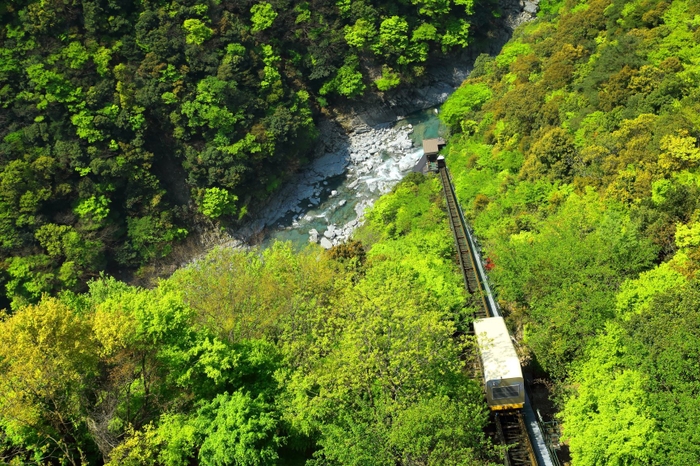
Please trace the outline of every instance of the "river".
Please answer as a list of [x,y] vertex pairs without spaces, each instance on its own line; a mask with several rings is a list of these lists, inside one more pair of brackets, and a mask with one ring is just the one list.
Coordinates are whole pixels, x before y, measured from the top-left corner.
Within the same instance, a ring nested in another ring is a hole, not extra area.
[[297,248],[302,248],[310,242],[317,242],[326,248],[346,241],[361,222],[363,212],[382,195],[390,191],[406,174],[410,172],[423,155],[422,142],[424,138],[433,138],[444,135],[445,129],[438,119],[438,108],[430,108],[411,115],[394,123],[364,128],[343,137],[331,136],[336,139],[327,145],[328,151],[303,170],[289,188],[278,194],[271,204],[275,206],[264,220],[265,224],[262,230],[262,247],[268,246],[274,241],[289,241]]

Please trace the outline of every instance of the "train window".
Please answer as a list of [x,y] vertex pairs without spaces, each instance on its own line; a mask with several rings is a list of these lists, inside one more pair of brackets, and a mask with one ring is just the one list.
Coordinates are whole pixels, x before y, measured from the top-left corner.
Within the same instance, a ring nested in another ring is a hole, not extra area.
[[509,385],[511,386],[495,387],[492,389],[493,399],[513,398],[519,396],[520,386],[518,385]]

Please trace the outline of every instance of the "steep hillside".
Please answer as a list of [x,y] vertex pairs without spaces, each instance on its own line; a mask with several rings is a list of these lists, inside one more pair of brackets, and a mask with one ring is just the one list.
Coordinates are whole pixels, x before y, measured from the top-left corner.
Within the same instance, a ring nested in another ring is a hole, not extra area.
[[88,294],[68,293],[22,308],[0,323],[0,460],[9,464],[160,465],[403,465],[488,465],[499,456],[482,432],[488,413],[478,383],[463,373],[463,358],[470,342],[463,337],[471,310],[464,306],[464,289],[455,265],[439,179],[413,175],[377,203],[360,235],[364,243],[355,242],[326,251],[314,245],[299,255],[280,242],[263,252],[219,249],[150,290],[134,288],[109,278],[91,282]]
[[558,382],[558,395],[575,465],[632,464],[692,464],[700,458],[694,423],[699,413],[693,401],[698,394],[700,374],[697,364],[699,331],[696,320],[700,235],[700,150],[698,140],[700,133],[700,4],[684,0],[589,0],[544,3],[541,20],[523,27],[497,58],[480,57],[470,78],[443,107],[442,118],[453,129],[447,156],[460,196],[494,266],[492,274],[501,301],[536,363]]

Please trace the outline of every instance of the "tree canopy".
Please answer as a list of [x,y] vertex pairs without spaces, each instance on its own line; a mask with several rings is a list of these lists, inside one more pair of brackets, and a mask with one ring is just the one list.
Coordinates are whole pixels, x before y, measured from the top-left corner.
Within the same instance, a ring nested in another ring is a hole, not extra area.
[[207,465],[338,464],[410,465],[487,464],[497,454],[483,433],[488,414],[478,383],[464,375],[462,357],[472,344],[463,336],[471,313],[452,256],[438,178],[410,177],[377,204],[355,242],[326,251],[314,245],[296,254],[289,244],[277,243],[263,251],[219,248],[150,289],[135,288],[108,277],[90,281],[88,293],[63,292],[57,299],[46,295],[37,304],[24,306],[0,320],[0,458],[11,464]]
[[[473,10],[473,0],[410,1],[342,1],[336,2],[296,0],[184,3],[80,1],[74,4],[21,0],[0,7],[0,153],[0,255],[4,293],[14,309],[62,289],[85,290],[85,282],[105,270],[136,268],[170,254],[173,243],[185,237],[204,217],[226,222],[245,215],[250,201],[263,199],[300,166],[308,162],[318,133],[313,118],[329,102],[359,97],[369,88],[383,91],[421,79],[427,59],[467,46]],[[374,85],[371,77],[383,69],[382,78]],[[71,243],[72,247],[55,248],[57,242]],[[52,230],[51,244],[46,243],[48,228]]]

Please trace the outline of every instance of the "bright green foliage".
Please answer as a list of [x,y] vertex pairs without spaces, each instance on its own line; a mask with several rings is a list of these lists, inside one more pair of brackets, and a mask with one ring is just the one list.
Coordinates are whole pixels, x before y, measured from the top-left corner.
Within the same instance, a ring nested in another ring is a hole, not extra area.
[[676,228],[676,245],[680,248],[692,248],[694,249],[700,246],[700,223],[695,223],[691,225],[678,224]]
[[345,31],[345,40],[350,47],[363,48],[373,42],[377,34],[373,24],[366,19],[360,18],[351,26],[346,26]]
[[414,75],[419,75],[423,72],[421,67],[408,67],[411,63],[426,62],[431,49],[441,45],[443,53],[455,46],[465,47],[467,43],[469,24],[463,16],[472,14],[472,0],[446,0],[428,1],[416,0],[411,2],[417,9],[417,15],[397,15],[394,9],[390,13],[377,15],[375,11],[368,8],[365,14],[361,14],[358,6],[354,15],[349,14],[354,9],[349,1],[338,2],[341,12],[351,18],[356,18],[354,24],[345,26],[344,37],[347,44],[360,52],[370,53],[397,71],[400,77],[410,78]]
[[542,0],[539,4],[539,8],[542,15],[549,14],[556,14],[561,8],[565,2],[564,0]]
[[111,60],[112,56],[112,50],[105,47],[100,47],[93,55],[93,60],[97,67],[97,71],[101,76],[105,76],[109,71],[109,64]]
[[698,391],[698,366],[692,362],[699,356],[697,319],[698,283],[686,283],[671,289],[658,288],[647,300],[634,306],[634,313],[625,324],[609,326],[606,335],[597,338],[587,360],[576,372],[577,388],[567,402],[564,412],[573,458],[577,464],[586,465],[619,464],[658,464],[681,465],[694,462],[700,453],[697,447],[697,433],[690,420],[698,416],[697,404],[692,401]]
[[[270,1],[189,3],[183,2],[97,5],[90,1],[78,7],[32,0],[0,10],[4,20],[0,36],[0,113],[5,124],[0,132],[0,171],[4,183],[0,193],[0,262],[13,263],[12,257],[40,256],[36,230],[48,223],[70,225],[84,243],[99,242],[97,268],[137,268],[167,253],[193,218],[204,190],[217,187],[239,197],[265,198],[307,160],[318,133],[314,112],[342,100],[359,98],[371,84],[378,63],[388,67],[378,84],[385,91],[412,81],[426,72],[422,63],[439,54],[443,42],[463,44],[469,21],[487,24],[489,15],[472,15],[472,0],[417,0],[398,4],[387,0],[368,2],[294,0],[288,4]],[[81,288],[94,271],[60,255],[54,262],[33,258],[30,275],[41,269],[47,284],[36,289]]]
[[453,136],[445,152],[460,199],[493,267],[491,274],[500,303],[534,362],[557,381],[555,390],[564,404],[563,422],[575,465],[695,464],[699,457],[696,433],[688,427],[697,416],[697,363],[696,332],[697,287],[693,281],[700,267],[698,220],[697,81],[697,33],[688,26],[697,22],[700,6],[684,0],[656,1],[584,0],[540,3],[549,21],[540,20],[524,26],[498,57],[478,59],[471,79],[442,106],[442,119],[462,135]]
[[[149,290],[134,288],[110,278],[93,281],[86,294],[63,293],[60,300],[44,298],[39,305],[23,307],[5,322],[0,357],[0,385],[7,384],[0,397],[0,454],[17,462],[29,458],[115,465],[267,465],[283,463],[404,464],[481,464],[494,455],[482,432],[487,415],[478,384],[464,376],[461,355],[470,345],[454,335],[465,330],[471,312],[465,306],[462,281],[453,261],[438,178],[413,174],[375,206],[361,235],[372,249],[358,242],[326,252],[315,246],[297,254],[287,244],[277,243],[265,250],[238,251],[222,247]],[[66,253],[73,231],[70,226],[49,224],[41,228],[36,236],[52,258]],[[18,398],[13,394],[25,387],[40,387],[42,396]],[[49,367],[50,381],[35,367]],[[30,348],[37,333],[42,343]]]
[[[346,464],[401,464],[423,461],[438,464],[457,462],[478,464],[484,450],[481,434],[475,427],[484,419],[477,388],[464,378],[455,359],[461,345],[446,336],[453,333],[464,311],[463,284],[453,268],[451,243],[443,241],[449,232],[440,203],[442,199],[439,180],[416,174],[399,184],[391,194],[379,200],[367,217],[367,225],[359,235],[371,248],[367,254],[368,265],[356,286],[339,285],[344,292],[327,307],[298,315],[295,326],[315,328],[313,338],[289,347],[292,358],[303,370],[290,375],[287,384],[291,393],[284,398],[289,405],[287,416],[295,427],[304,432],[319,432],[317,461],[334,461]],[[454,428],[464,418],[474,419],[464,429]],[[457,322],[444,320],[449,309]],[[415,291],[409,294],[402,292],[407,286]],[[309,386],[318,386],[320,390],[308,391]]]
[[366,87],[363,81],[362,73],[358,69],[359,62],[356,56],[352,55],[347,58],[344,65],[339,69],[336,76],[331,80],[325,83],[318,92],[322,95],[326,95],[332,92],[336,92],[341,95],[349,97],[357,96],[364,92]]
[[60,284],[56,279],[56,274],[49,270],[52,262],[52,258],[45,255],[32,255],[30,256],[14,257],[10,259],[6,265],[6,271],[8,279],[5,285],[7,295],[11,297],[10,306],[13,309],[18,309],[32,302],[36,302],[43,294],[52,292]]
[[251,32],[259,32],[270,28],[278,14],[273,8],[271,4],[266,2],[262,2],[254,5],[250,8],[251,16],[251,21],[253,25]]
[[437,37],[437,31],[436,27],[428,23],[424,23],[417,28],[413,30],[411,39],[413,42],[435,40]]
[[98,228],[107,217],[110,211],[109,207],[110,201],[103,194],[98,196],[91,196],[90,198],[82,200],[74,209],[74,212],[80,216],[83,221],[90,225],[90,228]]
[[500,67],[509,67],[519,56],[528,54],[532,52],[532,47],[528,44],[515,41],[511,41],[503,47],[501,51],[495,59],[496,64]]
[[[442,194],[439,180],[435,178],[425,178],[421,175],[416,174],[407,176],[393,191],[391,195],[382,197],[366,216],[367,226],[358,235],[365,243],[373,243],[381,238],[368,253],[370,259],[375,257],[379,260],[386,260],[392,258],[411,270],[420,277],[422,284],[440,304],[440,308],[448,308],[457,314],[462,313],[464,300],[462,296],[463,283],[459,277],[449,273],[454,267],[452,260],[452,243],[444,241],[445,235],[449,236],[445,215],[439,203]],[[431,254],[424,254],[429,250]]]
[[616,326],[609,326],[606,335],[597,339],[586,363],[578,370],[574,381],[577,385],[576,394],[567,404],[563,414],[566,421],[565,434],[574,435],[570,441],[571,454],[576,464],[584,466],[620,465],[625,464],[636,465],[649,464],[651,459],[649,451],[659,447],[654,434],[655,421],[649,408],[646,404],[648,382],[642,371],[625,367],[624,360],[629,357],[628,349],[621,340],[622,330]]
[[473,425],[463,423],[465,416],[473,416],[474,406],[465,400],[452,400],[446,396],[437,396],[431,399],[425,399],[399,414],[390,435],[390,442],[403,452],[404,460],[415,460],[420,459],[429,464],[469,464],[478,465],[483,464],[483,460],[479,457],[479,432],[474,429]]
[[215,188],[208,188],[205,192],[200,207],[201,212],[208,217],[213,218],[217,218],[223,215],[233,215],[236,211],[235,203],[238,198],[224,189],[213,187]]
[[69,63],[70,68],[79,69],[88,61],[90,57],[88,52],[83,45],[79,42],[71,42],[64,50],[64,54],[66,59]]
[[458,127],[460,121],[472,112],[480,110],[483,104],[490,99],[492,95],[492,91],[487,85],[478,83],[479,84],[464,84],[457,89],[446,103],[442,106],[441,110],[440,119],[452,128]]
[[83,110],[72,116],[71,121],[76,127],[76,134],[81,138],[86,140],[91,143],[104,140],[105,136],[102,132],[94,128],[94,117],[90,115],[87,111]]
[[210,405],[200,410],[197,422],[200,432],[207,438],[203,441],[199,454],[200,464],[208,466],[222,466],[233,464],[244,466],[270,465],[277,464],[277,449],[282,441],[277,434],[279,422],[273,406],[263,400],[260,396],[255,400],[247,393],[236,392],[231,395],[225,394],[217,396]]
[[378,90],[382,91],[386,91],[393,88],[397,87],[400,83],[400,76],[396,73],[391,70],[391,68],[384,66],[382,69],[382,77],[374,81]]
[[196,127],[205,126],[212,130],[216,130],[224,134],[231,132],[235,124],[240,117],[229,110],[225,104],[228,92],[230,89],[230,84],[215,77],[211,76],[204,79],[197,84],[197,89],[195,101],[188,101],[183,103],[182,110],[183,115],[187,116],[189,126]]
[[408,44],[408,24],[406,20],[398,16],[392,16],[381,22],[379,30],[378,42],[373,47],[374,51],[383,54],[401,54]]
[[[694,420],[700,416],[700,410],[696,401],[697,394],[700,389],[700,369],[697,362],[700,357],[700,332],[699,319],[700,289],[696,280],[686,286],[659,293],[648,310],[632,318],[626,327],[627,335],[623,343],[628,346],[630,357],[627,364],[638,369],[645,377],[646,402],[657,426],[655,430],[656,441],[645,446],[653,463],[678,466],[695,462],[700,456],[699,437],[697,430],[693,428]],[[671,444],[676,448],[668,448]]]
[[445,31],[440,40],[443,52],[445,52],[455,47],[460,47],[465,48],[468,44],[468,42],[470,23],[463,19],[450,18],[447,22],[447,26]]
[[569,196],[559,210],[537,226],[537,232],[526,231],[511,235],[509,240],[493,246],[491,255],[498,266],[494,270],[494,278],[499,284],[502,298],[528,307],[529,322],[526,335],[527,342],[535,352],[541,365],[553,375],[565,376],[567,363],[579,355],[585,347],[585,336],[594,334],[613,314],[614,285],[620,283],[625,276],[632,276],[650,265],[655,253],[648,240],[642,239],[627,215],[605,209],[592,192],[585,199],[573,194]]
[[87,433],[81,401],[84,396],[90,393],[98,367],[96,342],[91,338],[90,322],[78,315],[65,305],[54,299],[47,299],[40,304],[25,308],[0,323],[0,429],[12,445],[21,445],[26,451],[26,459],[36,463],[53,462],[79,464],[90,452],[83,443]]
[[195,458],[203,465],[222,466],[231,464],[250,465],[276,464],[277,452],[281,439],[275,435],[279,423],[275,417],[274,408],[259,397],[255,400],[251,399],[250,394],[238,391],[230,395],[224,392],[209,402],[205,402],[192,417],[181,414],[166,414],[162,416],[157,427],[150,425],[140,431],[130,432],[129,437],[113,451],[111,465],[142,465],[147,464],[186,465]]
[[[334,269],[327,259],[312,251],[294,256],[289,248],[281,244],[277,244],[260,254],[256,252],[245,253],[224,249],[215,249],[196,267],[179,270],[172,279],[183,291],[185,299],[197,312],[203,324],[217,332],[222,338],[235,343],[248,339],[275,336],[279,326],[296,329],[292,321],[286,319],[293,318],[296,312],[304,313],[308,310],[307,306],[327,306],[330,294],[345,285],[345,276]],[[314,298],[308,301],[296,297],[310,296]],[[291,341],[291,345],[302,344],[301,341]]]
[[640,274],[638,278],[634,280],[629,280],[623,283],[616,297],[616,308],[620,316],[626,319],[631,318],[633,313],[647,312],[651,304],[651,300],[658,294],[665,291],[680,288],[687,283],[686,278],[672,267],[671,263],[663,263],[656,268]]
[[186,43],[200,45],[212,37],[213,31],[208,27],[199,19],[186,19],[183,24],[183,28],[187,31]]

